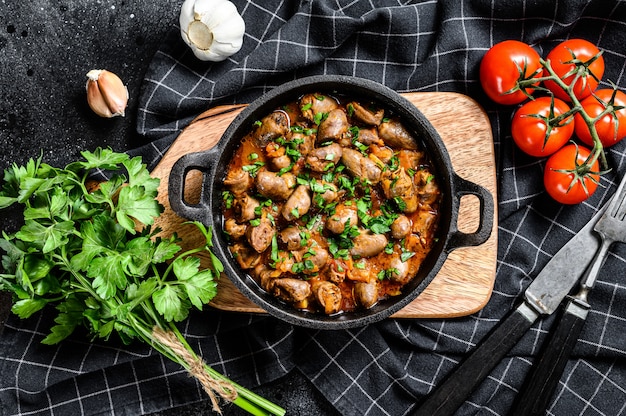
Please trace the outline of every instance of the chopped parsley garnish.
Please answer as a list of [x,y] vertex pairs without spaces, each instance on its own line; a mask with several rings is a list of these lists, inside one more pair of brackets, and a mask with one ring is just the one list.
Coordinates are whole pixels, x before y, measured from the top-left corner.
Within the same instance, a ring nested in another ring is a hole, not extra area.
[[265,163],[257,160],[253,164],[247,165],[242,166],[242,170],[246,172],[252,177],[256,177],[256,176],[261,168],[265,165]]
[[314,116],[313,122],[317,125],[319,126],[328,116],[328,113],[316,113]]
[[349,220],[346,220],[345,226],[343,232],[336,236],[328,238],[329,242],[329,251],[333,257],[338,258],[347,258],[348,250],[354,246],[354,238],[360,234],[358,228],[349,224]]
[[226,191],[222,191],[222,197],[224,204],[225,209],[229,209],[233,206],[235,198],[232,192],[225,190]]
[[355,111],[354,107],[350,102],[346,107],[347,111],[347,115],[351,117],[354,113]]

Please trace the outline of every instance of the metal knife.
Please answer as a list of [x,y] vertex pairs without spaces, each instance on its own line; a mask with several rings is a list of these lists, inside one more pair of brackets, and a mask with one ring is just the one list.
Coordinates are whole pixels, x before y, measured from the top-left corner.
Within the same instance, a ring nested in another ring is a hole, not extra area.
[[524,294],[524,300],[502,320],[437,388],[426,397],[413,414],[417,416],[435,416],[452,415],[480,383],[490,374],[493,369],[515,345],[541,315],[551,315],[578,282],[587,266],[592,259],[600,243],[599,239],[593,231],[594,225],[606,209],[610,199],[577,234],[556,253],[528,287]]

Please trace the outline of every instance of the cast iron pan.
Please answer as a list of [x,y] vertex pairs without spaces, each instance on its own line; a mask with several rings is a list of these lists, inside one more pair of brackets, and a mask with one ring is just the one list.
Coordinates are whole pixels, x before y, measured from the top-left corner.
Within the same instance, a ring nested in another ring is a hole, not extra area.
[[[446,148],[435,129],[415,106],[396,92],[376,82],[348,76],[324,75],[299,79],[282,85],[270,91],[246,107],[233,121],[215,147],[206,151],[187,154],[179,159],[172,168],[169,178],[169,201],[173,210],[182,217],[200,222],[214,230],[214,253],[223,261],[226,274],[243,294],[270,314],[292,324],[319,329],[342,329],[361,326],[387,318],[414,300],[435,277],[450,252],[458,247],[480,245],[489,238],[493,224],[494,203],[492,195],[483,187],[463,179],[454,172]],[[254,123],[280,106],[297,99],[304,94],[313,92],[342,94],[374,101],[398,115],[406,128],[418,138],[432,160],[442,193],[441,215],[438,230],[438,240],[422,265],[416,277],[404,287],[402,294],[378,303],[369,309],[329,316],[294,309],[266,292],[246,273],[238,265],[228,249],[228,242],[224,236],[221,211],[222,182],[229,162],[241,140],[252,128]],[[457,223],[460,198],[465,195],[475,195],[479,200],[480,219],[478,229],[473,233],[465,233],[458,230]],[[188,172],[195,170],[203,172],[202,192],[198,204],[191,204],[184,200],[185,179]]]

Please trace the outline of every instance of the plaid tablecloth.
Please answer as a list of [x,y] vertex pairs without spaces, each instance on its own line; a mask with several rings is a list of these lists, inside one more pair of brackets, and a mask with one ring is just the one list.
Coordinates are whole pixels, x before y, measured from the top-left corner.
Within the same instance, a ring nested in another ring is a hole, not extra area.
[[[210,310],[194,314],[180,329],[208,363],[248,388],[274,380],[298,368],[343,415],[408,415],[420,399],[430,392],[518,301],[524,289],[559,248],[579,230],[609,196],[626,170],[624,147],[621,143],[607,151],[613,172],[602,177],[601,186],[591,199],[577,206],[561,206],[544,193],[541,177],[545,160],[528,157],[515,148],[510,135],[511,109],[488,102],[478,82],[479,60],[490,46],[505,39],[517,39],[529,43],[543,56],[562,39],[581,37],[603,48],[606,70],[602,86],[610,81],[626,89],[626,1],[471,0],[409,1],[387,0],[339,0],[333,1],[233,0],[247,24],[243,50],[219,64],[198,62],[179,38],[176,16],[172,16],[172,29],[151,63],[143,84],[137,129],[153,143],[134,151],[154,166],[181,130],[199,113],[217,104],[246,103],[287,80],[315,74],[347,74],[376,80],[398,91],[452,91],[466,94],[482,104],[492,124],[497,161],[499,218],[497,276],[492,297],[482,311],[459,319],[389,320],[362,328],[334,332],[295,328],[270,317],[233,314]],[[202,390],[183,370],[142,345],[127,347],[114,343],[90,343],[80,332],[54,348],[38,344],[51,324],[50,313],[26,321],[10,318],[0,339],[0,415],[23,414],[85,415],[106,414],[143,414],[204,398]],[[614,246],[589,297],[593,308],[549,408],[549,415],[626,415],[626,251],[620,243]],[[550,318],[538,321],[458,411],[459,415],[506,415],[554,319]]]

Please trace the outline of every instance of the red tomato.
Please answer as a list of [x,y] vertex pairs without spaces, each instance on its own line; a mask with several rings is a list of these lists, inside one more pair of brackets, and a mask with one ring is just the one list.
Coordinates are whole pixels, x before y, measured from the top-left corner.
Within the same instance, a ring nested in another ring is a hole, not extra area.
[[570,107],[562,100],[555,98],[553,106],[551,97],[539,97],[524,104],[516,111],[513,117],[511,127],[513,139],[520,149],[531,156],[541,157],[550,155],[565,145],[573,135],[574,129],[573,117],[569,116],[564,121],[557,118],[570,111]]
[[[480,81],[484,90],[491,100],[500,104],[508,105],[521,103],[528,97],[518,86],[518,81],[530,79],[535,75],[540,75],[541,70],[540,57],[538,53],[528,45],[522,42],[514,40],[507,40],[497,44],[490,48],[481,60],[480,69]],[[532,85],[528,85],[523,89],[529,94],[533,93]]]
[[[574,95],[579,99],[583,99],[591,94],[597,88],[599,80],[602,78],[605,69],[604,60],[599,50],[594,44],[582,39],[570,39],[559,44],[547,54],[546,61],[550,62],[551,66],[554,71],[567,85],[571,87],[577,72],[580,76],[573,87]],[[553,81],[549,80],[544,82],[545,87],[552,91],[555,96],[566,101],[570,101],[569,95]],[[548,71],[544,68],[543,76],[549,76]]]
[[[603,116],[595,122],[595,126],[599,139],[604,147],[612,146],[621,140],[626,136],[626,103],[626,94],[618,90],[608,89],[599,89],[593,95],[586,98],[581,102],[582,107],[586,114],[595,120],[608,106],[617,107]],[[593,146],[593,141],[589,129],[582,116],[577,113],[575,117],[575,133],[586,145]],[[614,92],[616,96],[612,99]]]
[[546,190],[551,197],[557,201],[564,204],[577,204],[587,199],[594,193],[597,188],[600,177],[597,173],[599,169],[599,163],[597,159],[590,167],[584,166],[587,159],[592,152],[585,147],[570,144],[563,147],[555,153],[547,160],[544,172],[544,185]]

